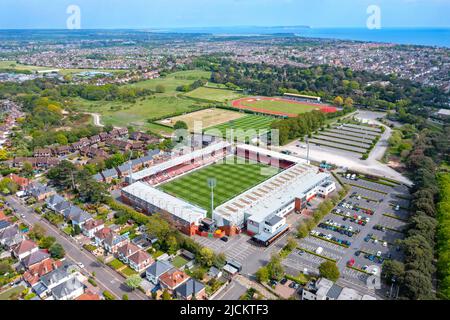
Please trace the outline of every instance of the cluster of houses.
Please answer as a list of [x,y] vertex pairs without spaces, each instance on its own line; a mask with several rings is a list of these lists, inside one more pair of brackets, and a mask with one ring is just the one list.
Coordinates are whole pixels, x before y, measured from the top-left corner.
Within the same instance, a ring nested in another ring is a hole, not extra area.
[[148,153],[144,156],[133,160],[128,161],[120,166],[105,170],[97,174],[92,178],[99,182],[112,183],[113,180],[117,179],[121,179],[133,173],[141,170],[145,168],[149,167],[154,164],[155,158],[159,155],[161,151],[159,149],[148,151]]
[[[207,300],[206,286],[203,283],[191,277],[183,271],[175,267],[166,259],[159,259],[152,263],[147,269],[145,273],[146,279],[155,286],[156,289],[160,292],[167,290],[172,297],[183,300]],[[181,254],[190,254],[189,252]]]
[[24,233],[20,231],[18,225],[7,221],[3,215],[0,215],[0,245],[7,250],[4,252],[18,260],[16,268],[22,275],[22,279],[32,290],[36,295],[36,299],[53,300],[71,300],[75,299],[86,300],[100,300],[99,296],[89,291],[83,283],[85,279],[79,272],[78,267],[74,264],[65,260],[57,260],[53,259],[47,250],[43,250],[33,241],[26,238]]
[[16,125],[17,119],[24,117],[24,113],[21,111],[19,106],[15,103],[9,100],[0,101],[0,112],[4,114],[3,120],[0,126],[0,148],[7,147],[11,146],[11,141],[9,138],[11,131]]

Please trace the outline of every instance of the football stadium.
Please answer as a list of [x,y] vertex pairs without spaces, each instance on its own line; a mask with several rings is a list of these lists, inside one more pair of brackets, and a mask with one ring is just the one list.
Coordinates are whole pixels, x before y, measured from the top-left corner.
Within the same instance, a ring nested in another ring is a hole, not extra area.
[[285,217],[294,212],[301,213],[306,207],[308,201],[317,196],[326,197],[337,188],[329,174],[321,172],[317,168],[310,165],[305,160],[247,144],[232,144],[222,141],[188,153],[127,176],[127,186],[122,189],[121,199],[125,203],[147,214],[160,214],[180,230],[188,235],[214,236],[221,237],[225,235],[231,236],[244,232],[250,234],[254,240],[264,245],[268,245],[290,229]]

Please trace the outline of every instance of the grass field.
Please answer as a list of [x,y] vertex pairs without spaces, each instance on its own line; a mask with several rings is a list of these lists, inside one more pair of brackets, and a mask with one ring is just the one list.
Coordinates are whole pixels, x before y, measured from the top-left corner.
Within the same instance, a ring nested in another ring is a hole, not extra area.
[[203,78],[206,79],[210,76],[209,72],[194,70],[178,72],[171,74],[166,77],[144,81],[124,86],[129,87],[146,88],[151,90],[155,90],[157,85],[163,85],[165,89],[165,93],[157,93],[152,97],[147,97],[143,99],[139,99],[134,103],[115,101],[89,101],[81,98],[73,99],[72,102],[76,110],[101,114],[101,122],[106,125],[109,124],[124,127],[131,125],[138,129],[150,129],[163,134],[169,134],[173,131],[168,128],[149,123],[147,119],[168,116],[175,113],[183,112],[187,113],[196,111],[200,108],[206,105],[206,103],[200,103],[185,97],[175,89],[180,85],[190,84],[196,80]]
[[268,168],[268,166],[260,163],[235,163],[230,163],[226,163],[214,164],[163,185],[159,188],[172,195],[185,200],[204,209],[208,210],[211,216],[210,208],[211,204],[210,188],[207,184],[207,178],[217,178],[217,185],[214,192],[214,207],[217,207],[249,189],[270,178],[266,175],[261,175],[261,168]]
[[207,109],[199,111],[176,117],[164,120],[157,122],[165,125],[172,126],[178,121],[183,121],[189,126],[189,130],[193,130],[194,126],[194,122],[202,122],[202,128],[207,128],[225,123],[234,120],[244,117],[244,114],[237,112],[227,110],[223,109],[213,108],[215,109]]
[[207,131],[212,135],[218,135],[212,130],[220,132],[223,137],[226,137],[227,131],[232,129],[236,140],[240,141],[244,141],[248,138],[253,138],[256,136],[261,135],[270,130],[270,126],[274,120],[274,118],[266,116],[252,115],[248,115],[241,118],[218,125],[207,128]]
[[281,101],[259,100],[261,101],[247,102],[245,104],[251,107],[264,109],[266,110],[278,112],[300,114],[309,112],[320,109],[320,107],[303,104],[295,103],[287,101]]
[[200,87],[190,92],[185,94],[185,96],[193,98],[209,100],[210,101],[225,102],[237,99],[242,97],[242,95],[234,91],[226,89],[215,88],[205,87]]
[[181,256],[177,256],[173,259],[172,264],[173,266],[180,269],[181,268],[186,265],[189,261],[184,258]]
[[14,61],[0,61],[0,69],[9,69],[21,71],[35,71],[55,69],[59,69],[61,74],[64,75],[71,74],[88,71],[100,71],[114,73],[123,73],[126,71],[122,70],[118,70],[96,69],[64,69],[52,67],[39,66],[35,66],[19,64]]

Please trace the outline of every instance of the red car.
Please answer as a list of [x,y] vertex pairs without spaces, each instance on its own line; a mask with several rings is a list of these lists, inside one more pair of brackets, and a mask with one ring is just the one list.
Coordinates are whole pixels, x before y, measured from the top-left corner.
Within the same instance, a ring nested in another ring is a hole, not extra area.
[[347,266],[349,267],[353,267],[355,265],[355,261],[356,260],[352,259],[348,261]]

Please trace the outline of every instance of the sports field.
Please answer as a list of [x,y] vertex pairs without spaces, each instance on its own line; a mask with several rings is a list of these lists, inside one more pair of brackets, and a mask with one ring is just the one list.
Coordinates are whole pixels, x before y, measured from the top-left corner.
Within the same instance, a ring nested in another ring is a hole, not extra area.
[[185,94],[185,96],[193,98],[207,100],[217,102],[224,102],[242,97],[242,95],[232,90],[216,88],[204,87],[200,87],[190,92]]
[[235,140],[243,142],[248,138],[253,138],[262,135],[270,130],[271,125],[275,119],[268,116],[252,115],[248,115],[241,118],[224,123],[220,125],[214,126],[207,128],[207,133],[213,135],[219,135],[217,134],[219,131],[222,137],[227,137],[227,133],[229,134],[232,129]]
[[241,109],[246,109],[258,112],[274,115],[291,117],[295,117],[301,114],[311,112],[315,110],[326,112],[337,112],[336,108],[330,106],[304,102],[299,102],[291,100],[279,98],[259,97],[254,97],[250,98],[245,98],[233,101],[231,106]]
[[212,108],[190,113],[184,115],[166,119],[157,122],[164,125],[173,127],[177,121],[181,121],[185,122],[188,126],[189,130],[194,130],[194,122],[202,122],[202,129],[207,128],[241,118],[245,115],[242,113],[216,108]]
[[[270,176],[260,174],[262,168],[268,168],[268,166],[260,163],[239,163],[244,160],[241,157],[236,164],[237,157],[232,161],[227,161],[227,163],[214,164],[204,168],[165,184],[160,187],[163,191],[207,210],[211,214],[210,210],[211,204],[211,191],[207,183],[207,178],[217,178],[217,183],[214,192],[214,206],[215,208],[233,198],[270,178]],[[272,173],[276,175],[276,170]]]

